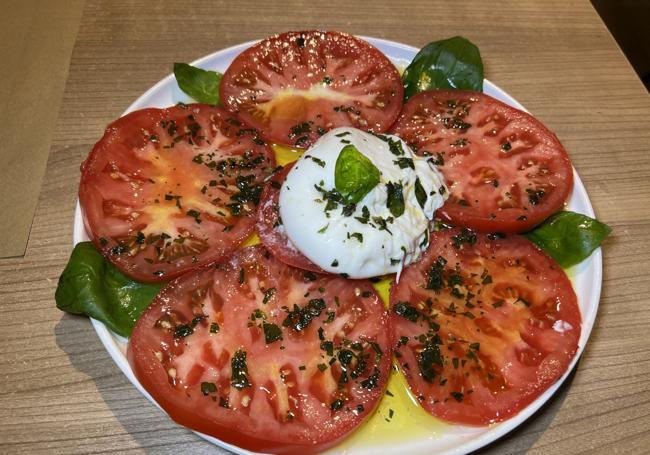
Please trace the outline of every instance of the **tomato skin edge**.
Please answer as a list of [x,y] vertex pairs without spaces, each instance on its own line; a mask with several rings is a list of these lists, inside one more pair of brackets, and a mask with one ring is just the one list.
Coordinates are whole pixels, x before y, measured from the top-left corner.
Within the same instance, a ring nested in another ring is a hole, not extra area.
[[[524,388],[515,399],[507,402],[507,407],[501,408],[497,407],[498,412],[496,416],[486,416],[484,412],[493,410],[492,406],[499,406],[501,404],[487,403],[476,408],[471,405],[453,403],[449,408],[434,400],[435,396],[428,396],[420,403],[426,411],[435,417],[445,420],[453,424],[473,426],[484,426],[505,421],[516,415],[538,398],[567,373],[579,347],[579,341],[582,330],[582,313],[578,304],[578,299],[570,279],[559,264],[536,245],[521,235],[509,235],[504,239],[496,238],[489,250],[499,251],[501,242],[508,242],[513,239],[529,250],[521,258],[537,259],[543,269],[548,267],[555,281],[546,284],[552,286],[551,294],[561,298],[564,315],[570,322],[572,318],[577,318],[577,326],[573,325],[573,333],[567,337],[566,344],[561,346],[561,350],[550,352],[539,365],[535,379]],[[407,379],[409,389],[415,397],[422,392],[424,397],[427,393],[417,389],[422,387],[422,379],[417,379],[421,374],[418,369],[404,369],[404,362],[409,363],[409,355],[402,355],[398,362],[400,369]],[[392,313],[395,306],[405,294],[399,295],[391,288],[390,304],[391,320],[395,323],[391,328],[394,338],[398,337],[399,324]],[[435,253],[429,253],[420,260],[426,260]],[[450,233],[459,233],[459,228],[453,228]],[[517,365],[511,365],[512,369]]]
[[[130,112],[114,120],[107,125],[102,136],[93,146],[91,150],[80,166],[81,175],[78,193],[78,199],[85,230],[93,244],[109,262],[131,279],[148,283],[167,282],[204,265],[222,260],[238,249],[243,242],[255,231],[255,222],[257,215],[257,208],[249,215],[240,218],[235,229],[228,234],[233,241],[231,247],[220,246],[224,251],[219,255],[199,260],[196,265],[182,265],[175,267],[163,266],[164,274],[148,273],[132,261],[124,260],[121,256],[112,254],[109,246],[102,244],[101,237],[98,233],[103,222],[101,211],[96,202],[94,177],[102,173],[94,164],[110,157],[111,148],[115,142],[124,141],[121,130],[131,128],[132,124],[139,125],[145,122],[155,124],[168,117],[173,117],[178,109],[189,112],[193,110],[196,115],[205,115],[205,111],[219,119],[236,119],[245,127],[249,126],[235,115],[221,108],[203,103],[193,103],[191,104],[171,106],[164,108],[146,108]],[[268,144],[258,146],[271,166],[275,166],[275,155]]]
[[[386,117],[384,124],[372,132],[380,134],[388,131],[398,118],[403,105],[404,89],[399,71],[393,62],[381,51],[369,42],[355,35],[340,31],[316,29],[314,30],[296,30],[276,34],[254,43],[235,57],[225,72],[219,88],[221,102],[225,109],[239,116],[248,124],[259,129],[261,137],[268,142],[280,144],[290,147],[307,148],[318,139],[319,135],[315,133],[307,133],[310,138],[307,142],[298,144],[278,135],[255,123],[248,114],[241,112],[239,108],[229,101],[228,93],[231,76],[230,71],[234,72],[233,68],[238,68],[244,64],[260,45],[273,45],[277,42],[287,41],[296,36],[318,34],[348,39],[358,42],[366,51],[370,51],[376,59],[383,59],[390,65],[394,86],[393,96],[400,106],[390,116]],[[337,124],[333,126],[346,126],[347,124]]]
[[296,252],[290,250],[287,245],[276,246],[277,244],[276,240],[283,240],[282,236],[274,232],[274,228],[269,226],[266,217],[267,207],[273,200],[272,192],[279,191],[272,187],[274,182],[281,184],[296,162],[291,162],[284,166],[284,168],[275,173],[267,183],[263,191],[258,208],[256,220],[256,230],[260,238],[261,243],[273,254],[275,258],[288,265],[308,271],[329,275],[330,273],[323,270],[296,249]]
[[[280,454],[305,454],[318,453],[334,446],[350,436],[374,414],[386,389],[392,363],[393,340],[390,331],[386,332],[387,342],[383,357],[379,364],[382,372],[377,388],[373,392],[377,397],[372,408],[368,407],[363,411],[364,415],[360,421],[340,429],[339,435],[333,439],[315,444],[291,443],[260,438],[238,431],[235,426],[204,419],[196,415],[189,415],[181,409],[176,409],[178,405],[174,396],[168,397],[164,390],[160,390],[160,384],[169,385],[168,375],[161,364],[156,361],[153,350],[148,350],[149,343],[140,339],[134,344],[133,340],[138,340],[136,333],[139,325],[151,322],[149,314],[158,312],[156,301],[169,298],[168,294],[188,274],[184,274],[168,283],[140,317],[128,344],[126,356],[134,375],[142,388],[150,395],[153,400],[172,420],[188,429],[212,436],[228,444],[232,444],[244,449],[258,452]],[[369,282],[367,286],[382,309],[381,319],[384,330],[390,325],[390,318],[381,298]],[[215,267],[215,263],[201,266],[189,273],[199,274]],[[267,251],[262,245],[254,245],[243,249]],[[228,262],[229,256],[220,263]],[[354,281],[368,282],[366,280],[349,280]]]
[[[527,212],[524,220],[517,216],[522,213],[510,215],[504,211],[500,211],[497,219],[491,219],[488,214],[484,215],[477,214],[473,207],[453,203],[451,199],[447,200],[443,206],[437,210],[436,215],[445,222],[455,226],[469,227],[479,232],[499,232],[512,234],[525,232],[540,224],[554,213],[561,210],[572,193],[574,182],[574,171],[568,154],[556,134],[545,126],[541,121],[529,113],[509,105],[498,99],[484,93],[464,90],[451,90],[433,89],[415,94],[405,103],[400,115],[390,129],[391,134],[399,134],[399,129],[403,127],[403,116],[408,114],[407,110],[410,105],[426,105],[432,101],[446,99],[466,100],[473,97],[486,100],[492,104],[495,111],[509,115],[509,121],[520,122],[526,125],[530,124],[541,131],[547,146],[552,146],[558,153],[553,160],[561,160],[556,166],[562,178],[563,186],[557,187],[559,191],[554,192],[550,200],[546,200],[538,211],[531,213]],[[440,168],[444,175],[445,167]]]
[[[319,445],[295,444],[288,445],[280,442],[274,444],[268,440],[256,438],[249,435],[237,432],[230,426],[209,422],[199,419],[186,418],[182,413],[177,413],[169,410],[174,406],[172,402],[165,399],[165,395],[154,392],[149,388],[145,387],[141,379],[143,371],[139,364],[144,363],[141,359],[147,360],[142,356],[135,356],[129,348],[127,352],[127,358],[136,377],[142,386],[153,399],[173,421],[192,431],[200,432],[206,435],[213,435],[216,427],[219,433],[228,435],[228,440],[216,436],[212,436],[224,442],[249,450],[257,452],[290,455],[312,454],[319,453],[338,444],[350,436],[372,416],[379,405],[380,400],[376,401],[375,405],[367,414],[357,427],[353,428],[338,438]],[[380,393],[384,394],[388,381],[385,379]],[[160,369],[160,374],[164,376],[165,372]]]

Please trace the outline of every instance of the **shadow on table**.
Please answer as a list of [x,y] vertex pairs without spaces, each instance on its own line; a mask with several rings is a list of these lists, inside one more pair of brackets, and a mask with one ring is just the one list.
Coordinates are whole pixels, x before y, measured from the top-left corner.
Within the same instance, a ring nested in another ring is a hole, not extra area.
[[99,438],[108,450],[121,450],[139,448],[150,454],[177,454],[181,453],[204,454],[225,454],[229,452],[208,443],[190,431],[176,424],[165,414],[150,403],[129,381],[118,368],[106,351],[87,318],[65,313],[55,327],[55,336],[58,347],[64,351],[75,368],[93,381],[103,400],[125,431],[118,431],[105,423],[105,419],[88,419],[86,426],[88,437]]
[[[196,435],[176,424],[163,413],[146,400],[122,373],[105,350],[87,318],[64,314],[55,327],[56,343],[67,354],[73,366],[93,380],[103,399],[116,418],[138,447],[151,454],[204,453],[230,453],[204,441]],[[544,406],[513,431],[486,447],[475,452],[475,455],[500,455],[517,454],[525,452],[537,441],[551,423],[563,403],[575,375],[575,369],[557,392]],[[124,435],[115,435],[113,443],[118,447],[124,449],[132,447],[133,443],[125,440]],[[101,428],[91,433],[101,435]],[[102,425],[90,421],[88,425]]]

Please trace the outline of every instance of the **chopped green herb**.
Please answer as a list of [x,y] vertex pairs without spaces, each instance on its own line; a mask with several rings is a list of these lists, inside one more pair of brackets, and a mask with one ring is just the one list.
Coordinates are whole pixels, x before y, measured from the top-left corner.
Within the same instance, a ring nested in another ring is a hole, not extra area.
[[188,336],[192,334],[194,331],[191,325],[185,324],[176,327],[174,331],[174,337],[177,338],[183,338]]
[[278,325],[271,323],[264,322],[262,326],[265,336],[265,340],[266,344],[269,344],[279,340],[283,339],[282,335],[282,331]]
[[309,271],[305,271],[303,275],[305,279],[306,279],[309,281],[314,281],[317,279],[317,275],[313,272]]
[[237,389],[240,390],[247,387],[251,387],[253,385],[249,382],[246,358],[247,352],[240,349],[235,352],[235,353],[231,360],[231,385]]
[[176,205],[179,210],[182,208],[181,205],[180,200],[182,196],[179,195],[165,194],[165,200],[169,201],[174,200],[176,201]]
[[472,230],[468,228],[462,228],[460,233],[456,235],[451,237],[453,244],[456,249],[460,248],[463,243],[467,243],[468,245],[472,245],[476,244],[477,240],[476,233]]
[[444,276],[443,278],[444,266],[446,265],[447,261],[444,257],[438,256],[437,260],[430,268],[427,273],[427,281],[425,285],[425,289],[431,289],[429,290],[439,291],[444,285]]
[[400,156],[404,155],[404,151],[402,146],[402,142],[398,139],[396,139],[388,138],[389,149],[392,154],[396,156]]
[[416,308],[412,306],[407,302],[398,302],[394,308],[394,312],[398,315],[412,322],[417,322],[421,315]]
[[366,379],[361,382],[361,386],[369,390],[376,388],[379,380],[380,373],[379,368],[375,367],[372,374]]
[[196,210],[192,209],[191,209],[187,211],[186,214],[191,217],[194,218],[197,223],[201,223],[202,221],[200,218],[201,213]]
[[428,338],[424,349],[417,355],[418,366],[423,379],[428,382],[432,383],[437,373],[433,365],[443,367],[443,361],[440,350],[441,339],[436,335]]
[[264,293],[263,301],[262,303],[266,305],[275,294],[276,293],[276,289],[274,288],[268,288]]
[[336,399],[338,400],[334,400],[330,405],[330,407],[332,411],[336,411],[340,410],[343,406],[344,405],[344,401],[340,399]]
[[305,133],[307,133],[311,132],[311,126],[309,122],[302,122],[304,123],[297,124],[291,127],[290,131],[291,131],[289,135],[288,136],[290,139]]
[[[334,354],[334,346],[332,341],[322,341],[320,345],[320,348],[324,351],[325,351],[328,356],[333,356]],[[322,328],[319,328],[319,334],[322,340],[324,337],[322,334]]]
[[321,315],[322,312],[326,307],[325,303],[323,299],[311,299],[306,306],[301,309],[299,305],[295,304],[293,310],[289,311],[287,316],[283,322],[283,326],[291,328],[297,331],[301,331],[311,324],[312,320]]
[[326,162],[316,157],[309,155],[305,155],[304,158],[306,159],[310,159],[318,165],[324,168],[326,164]]
[[527,187],[526,192],[528,195],[529,200],[530,204],[534,206],[538,205],[546,193],[543,189],[532,189],[528,188]]
[[428,197],[420,181],[419,177],[417,177],[415,183],[415,195],[418,202],[418,203],[423,210]]
[[353,238],[354,238],[360,242],[361,243],[363,243],[363,237],[362,233],[355,232],[355,233],[350,234],[349,232],[347,236],[348,239]]
[[451,396],[458,402],[462,402],[463,400],[463,393],[454,391],[452,393],[451,391]]
[[408,168],[415,169],[413,161],[411,158],[403,157],[401,157],[396,160],[392,163],[400,167],[400,169],[404,169]]
[[516,303],[520,302],[525,305],[525,306],[530,307],[531,303],[526,300],[523,297],[519,296],[515,302]]
[[367,224],[368,223],[370,219],[370,215],[368,207],[364,205],[362,208],[362,216],[360,217],[355,217],[355,219],[363,224]]
[[388,228],[388,224],[393,222],[394,221],[393,217],[383,218],[379,216],[374,216],[376,217],[372,217],[372,221],[377,225],[377,229],[381,231],[381,230],[385,230],[386,231],[390,234],[392,235],[392,233]]
[[403,214],[405,210],[405,206],[403,192],[403,187],[401,183],[388,182],[386,185],[387,195],[387,207],[395,218],[397,218]]
[[201,382],[200,388],[202,393],[207,396],[208,395],[217,391],[217,388],[215,384],[211,382]]

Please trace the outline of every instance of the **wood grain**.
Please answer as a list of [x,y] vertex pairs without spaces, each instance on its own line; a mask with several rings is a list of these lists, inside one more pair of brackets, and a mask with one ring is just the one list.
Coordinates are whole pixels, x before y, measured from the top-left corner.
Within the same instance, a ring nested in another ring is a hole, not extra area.
[[[0,80],[4,81],[0,87],[0,98],[4,106],[0,113],[0,143],[2,147],[0,158],[0,211],[4,216],[0,218],[0,231],[3,235],[3,241],[0,245],[0,257],[11,257],[22,256],[25,252],[47,162],[53,132],[68,72],[70,59],[84,4],[83,0],[69,0],[64,3],[44,2],[37,0],[4,0],[2,9],[8,13],[0,15]],[[25,134],[37,129],[40,134]],[[44,107],[39,109],[32,109],[37,105]],[[22,195],[18,200],[15,194]]]
[[345,1],[309,2],[210,2],[206,0],[170,2],[88,0],[83,13],[35,219],[24,259],[0,259],[0,360],[4,377],[0,394],[0,439],[3,453],[221,453],[218,449],[176,425],[141,396],[114,365],[86,319],[63,314],[55,308],[53,296],[57,279],[71,251],[72,222],[81,161],[107,125],[144,91],[171,71],[173,61],[189,61],[224,47],[290,29],[326,28],[385,38],[419,46],[435,39],[461,34],[475,42],[482,51],[487,77],[509,92],[559,135],[585,184],[599,218],[613,226],[615,232],[604,244],[604,277],[600,312],[590,341],[573,377],[549,403],[517,430],[480,452],[489,454],[648,453],[650,445],[650,364],[647,329],[650,323],[650,160],[650,98],[588,1],[557,0],[484,2],[479,0],[445,1],[374,2],[366,7]]

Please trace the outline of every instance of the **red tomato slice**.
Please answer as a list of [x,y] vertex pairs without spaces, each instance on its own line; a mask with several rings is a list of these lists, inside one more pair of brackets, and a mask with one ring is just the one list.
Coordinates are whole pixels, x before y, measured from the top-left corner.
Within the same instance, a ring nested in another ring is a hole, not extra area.
[[272,171],[275,161],[273,152],[257,136],[255,131],[243,126],[238,119],[221,109],[206,105],[178,105],[167,109],[145,109],[128,114],[109,125],[103,137],[95,146],[81,168],[82,173],[79,194],[85,225],[94,243],[113,264],[130,277],[142,281],[157,281],[168,280],[200,265],[218,260],[233,251],[254,229],[256,205],[262,192],[262,179]]
[[335,276],[318,275],[288,266],[272,257],[261,245],[240,250],[224,263],[185,274],[165,287],[137,322],[128,345],[128,360],[141,384],[173,419],[181,424],[246,449],[274,453],[311,453],[333,445],[359,425],[373,410],[381,397],[389,372],[391,360],[387,313],[369,282],[348,280]]
[[396,119],[402,106],[403,90],[400,75],[392,63],[379,51],[367,42],[341,32],[306,31],[284,33],[263,40],[240,54],[226,70],[220,85],[221,100],[227,108],[261,131],[262,136],[269,141],[292,146],[307,147],[328,130],[341,126],[351,126],[378,133],[387,130]]
[[425,409],[435,416],[459,424],[484,425],[504,420],[519,412],[562,376],[576,353],[581,330],[581,317],[575,294],[569,280],[560,266],[529,241],[521,237],[491,238],[464,228],[432,233],[429,248],[420,261],[404,269],[399,282],[391,291],[391,326],[396,344],[395,354],[401,364],[410,387]]
[[556,136],[531,115],[511,107],[487,95],[476,92],[433,90],[410,97],[392,131],[410,144],[421,154],[430,154],[444,175],[450,191],[450,197],[437,214],[447,222],[487,232],[525,232],[561,208],[572,190],[573,174],[568,155]]
[[265,188],[261,198],[258,211],[257,230],[261,241],[268,250],[278,259],[286,264],[306,270],[322,273],[326,273],[317,265],[312,262],[292,245],[289,241],[288,237],[284,231],[280,229],[281,223],[278,210],[280,209],[278,205],[281,186],[294,163],[290,163],[279,172],[274,175]]

